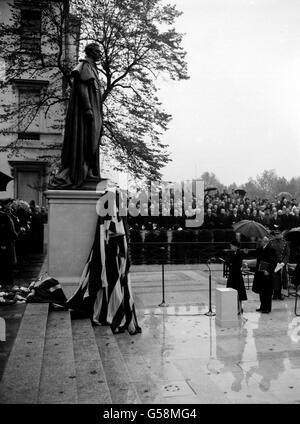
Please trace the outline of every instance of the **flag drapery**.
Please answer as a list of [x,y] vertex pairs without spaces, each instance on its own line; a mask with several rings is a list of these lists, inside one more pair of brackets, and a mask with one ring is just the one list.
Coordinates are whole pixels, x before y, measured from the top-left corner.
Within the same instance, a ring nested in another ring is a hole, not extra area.
[[122,332],[127,329],[130,334],[140,333],[141,329],[138,324],[135,309],[131,286],[129,270],[129,263],[127,239],[128,235],[125,219],[117,215],[104,218],[98,217],[94,242],[85,266],[77,289],[67,302],[68,308],[77,311],[87,313],[95,324],[110,325],[114,333]]

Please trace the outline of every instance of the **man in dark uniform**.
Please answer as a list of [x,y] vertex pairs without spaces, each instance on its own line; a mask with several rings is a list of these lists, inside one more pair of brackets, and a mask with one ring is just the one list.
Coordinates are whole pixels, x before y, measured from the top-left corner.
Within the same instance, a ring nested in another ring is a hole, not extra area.
[[264,236],[261,242],[261,247],[258,248],[256,253],[257,261],[254,279],[252,288],[253,292],[258,293],[260,297],[260,307],[256,310],[262,313],[270,313],[272,308],[273,281],[272,277],[277,264],[277,257],[275,249],[269,244],[270,240],[268,236]]

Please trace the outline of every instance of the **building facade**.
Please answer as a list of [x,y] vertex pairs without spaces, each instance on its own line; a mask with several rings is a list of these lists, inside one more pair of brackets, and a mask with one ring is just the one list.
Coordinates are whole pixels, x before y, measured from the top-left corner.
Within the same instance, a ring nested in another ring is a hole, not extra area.
[[43,192],[46,187],[53,162],[59,160],[63,135],[64,118],[66,110],[67,85],[67,75],[78,59],[80,22],[69,13],[69,2],[65,0],[50,1],[38,0],[0,0],[0,23],[1,27],[0,42],[0,171],[13,177],[5,192],[0,192],[0,198],[16,198],[28,201],[34,200],[39,206],[45,203]]

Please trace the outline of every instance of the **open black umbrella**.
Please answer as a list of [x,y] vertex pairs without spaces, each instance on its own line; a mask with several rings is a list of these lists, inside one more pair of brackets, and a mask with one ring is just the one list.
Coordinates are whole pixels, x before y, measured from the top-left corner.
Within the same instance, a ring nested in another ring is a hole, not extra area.
[[6,191],[7,184],[12,180],[13,180],[13,178],[7,175],[0,171],[0,191]]
[[218,189],[215,187],[208,187],[203,190],[206,192],[208,192],[213,191]]
[[236,189],[234,192],[242,196],[244,196],[246,194],[246,190],[242,189]]
[[281,192],[276,196],[279,198],[285,198],[283,197],[290,199],[291,201],[292,197],[293,197],[291,193],[287,192]]
[[296,242],[300,242],[300,227],[295,227],[288,231],[284,234],[284,238],[289,241]]
[[253,237],[258,238],[262,238],[267,235],[269,234],[269,230],[261,224],[255,221],[249,220],[243,220],[233,224],[233,228],[236,233],[239,233],[249,238]]

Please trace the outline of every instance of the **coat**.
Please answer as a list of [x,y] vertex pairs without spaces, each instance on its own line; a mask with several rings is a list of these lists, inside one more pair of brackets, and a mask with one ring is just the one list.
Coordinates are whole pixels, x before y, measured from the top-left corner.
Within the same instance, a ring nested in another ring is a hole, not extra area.
[[[67,187],[79,187],[86,181],[88,172],[91,171],[95,177],[100,177],[99,160],[99,149],[103,123],[102,114],[102,101],[100,87],[100,83],[95,65],[91,59],[87,58],[81,60],[71,74],[73,81],[66,119],[64,138],[61,157],[61,167],[59,173],[54,177],[50,183],[52,187],[62,188]],[[92,112],[93,119],[88,119],[87,112]]]
[[229,268],[229,273],[227,283],[227,287],[230,288],[236,289],[238,292],[238,296],[240,301],[247,300],[247,296],[241,269],[242,265],[242,254],[238,249],[236,252],[232,254],[230,261]]
[[[262,286],[266,284],[272,284],[272,276],[277,264],[277,257],[275,249],[269,243],[265,248],[261,247],[256,250],[257,261],[254,278],[252,287],[252,291],[256,293],[260,294],[262,290]],[[263,261],[267,263],[266,270],[269,274],[267,277],[263,272],[259,270],[260,264]]]

